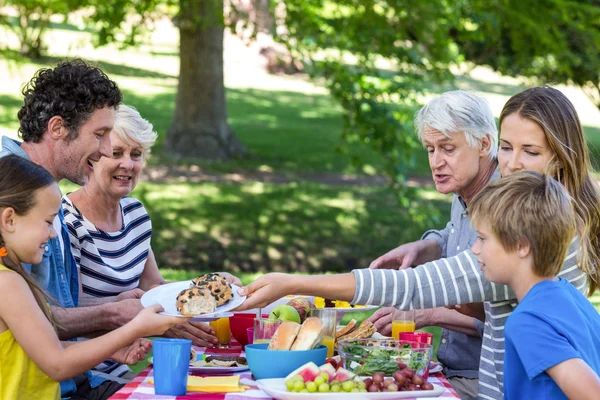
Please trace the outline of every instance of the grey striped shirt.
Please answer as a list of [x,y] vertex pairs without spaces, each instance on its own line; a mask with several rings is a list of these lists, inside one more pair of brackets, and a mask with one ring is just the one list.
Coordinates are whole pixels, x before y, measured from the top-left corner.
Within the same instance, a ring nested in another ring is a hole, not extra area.
[[[456,256],[427,263],[411,269],[399,270],[353,270],[356,281],[355,295],[352,302],[356,304],[395,306],[401,309],[422,308],[430,308],[475,302],[484,302],[486,317],[483,333],[483,341],[479,369],[479,395],[481,399],[503,399],[504,338],[504,327],[506,320],[517,304],[514,294],[508,286],[495,284],[487,281],[474,254],[469,249]],[[570,245],[568,253],[559,276],[569,281],[581,292],[585,295],[587,284],[587,277],[580,269],[577,263],[579,240],[574,239]]]

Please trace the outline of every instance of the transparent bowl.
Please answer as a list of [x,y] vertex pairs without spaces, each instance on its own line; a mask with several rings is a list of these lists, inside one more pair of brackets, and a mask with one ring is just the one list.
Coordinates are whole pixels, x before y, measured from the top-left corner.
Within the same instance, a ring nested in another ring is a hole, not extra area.
[[399,370],[399,362],[406,365],[417,373],[427,378],[428,375],[429,363],[433,355],[433,346],[426,343],[392,339],[345,339],[338,342],[338,352],[341,358],[344,368],[349,370],[360,376],[371,376],[376,372],[381,372],[386,376],[392,376],[395,371]]

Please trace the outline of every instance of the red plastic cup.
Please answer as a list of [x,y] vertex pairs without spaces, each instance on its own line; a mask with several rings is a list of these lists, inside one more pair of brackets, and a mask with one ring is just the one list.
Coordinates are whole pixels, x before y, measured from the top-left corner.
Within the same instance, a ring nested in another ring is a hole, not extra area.
[[433,334],[426,332],[401,332],[399,335],[399,340],[403,340],[421,343],[425,343],[431,345],[433,342]]

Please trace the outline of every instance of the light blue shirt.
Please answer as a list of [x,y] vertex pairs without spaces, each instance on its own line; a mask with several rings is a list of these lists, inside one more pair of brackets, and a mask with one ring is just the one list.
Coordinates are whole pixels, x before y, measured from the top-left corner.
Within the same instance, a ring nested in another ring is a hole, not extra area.
[[[79,291],[79,281],[76,263],[71,251],[69,236],[61,207],[57,216],[60,220],[61,231],[56,233],[61,235],[63,247],[58,237],[48,240],[42,261],[38,264],[23,264],[24,269],[31,273],[38,284],[45,290],[47,294],[55,300],[59,306],[66,308],[76,307],[78,303]],[[29,159],[27,155],[20,147],[21,142],[2,136],[2,148],[0,152],[0,158],[13,154]],[[60,383],[62,397],[68,397],[76,392],[76,383],[71,379]],[[92,389],[98,386],[106,379],[96,376],[92,376],[91,371],[86,371]]]

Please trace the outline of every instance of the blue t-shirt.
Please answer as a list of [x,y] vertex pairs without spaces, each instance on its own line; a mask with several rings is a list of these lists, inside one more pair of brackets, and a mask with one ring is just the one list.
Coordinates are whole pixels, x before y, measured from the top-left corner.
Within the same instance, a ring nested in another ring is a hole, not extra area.
[[556,281],[543,281],[535,285],[527,294],[508,319],[505,328],[504,396],[506,400],[517,399],[566,399],[567,397],[545,371],[552,367],[570,359],[579,358],[586,362],[596,373],[600,375],[600,315],[586,298],[568,281],[560,279]]

